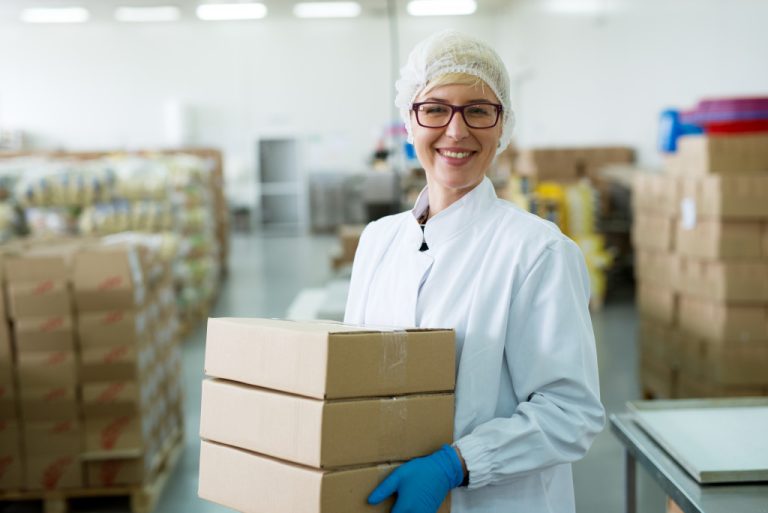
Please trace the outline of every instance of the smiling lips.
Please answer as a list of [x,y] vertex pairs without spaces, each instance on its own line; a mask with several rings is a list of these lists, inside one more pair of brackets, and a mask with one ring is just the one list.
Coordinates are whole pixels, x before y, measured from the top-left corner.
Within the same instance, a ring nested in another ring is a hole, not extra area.
[[438,154],[448,159],[455,160],[463,160],[467,159],[477,152],[469,150],[461,149],[455,149],[437,149]]

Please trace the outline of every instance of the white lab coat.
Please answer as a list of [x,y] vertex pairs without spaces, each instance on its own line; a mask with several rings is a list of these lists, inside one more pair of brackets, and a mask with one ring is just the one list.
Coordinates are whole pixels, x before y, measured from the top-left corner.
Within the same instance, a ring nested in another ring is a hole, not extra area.
[[[604,410],[600,401],[594,337],[588,309],[588,277],[583,257],[577,246],[554,225],[497,198],[492,185],[486,177],[476,188],[427,222],[424,235],[416,219],[429,203],[425,188],[414,210],[374,221],[363,232],[354,262],[345,319],[347,323],[409,327],[454,328],[457,339],[455,439],[470,472],[469,486],[452,490],[452,513],[565,513],[575,511],[571,463],[583,456],[604,424]],[[430,250],[419,251],[424,236]]]

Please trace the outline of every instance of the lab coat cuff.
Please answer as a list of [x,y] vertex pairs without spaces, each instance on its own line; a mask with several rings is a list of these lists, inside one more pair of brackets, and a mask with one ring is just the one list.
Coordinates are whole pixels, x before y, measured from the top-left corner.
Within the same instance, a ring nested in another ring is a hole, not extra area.
[[469,478],[468,488],[471,489],[482,487],[491,483],[491,463],[490,452],[485,444],[477,437],[470,435],[455,442],[454,445],[459,448],[468,470]]

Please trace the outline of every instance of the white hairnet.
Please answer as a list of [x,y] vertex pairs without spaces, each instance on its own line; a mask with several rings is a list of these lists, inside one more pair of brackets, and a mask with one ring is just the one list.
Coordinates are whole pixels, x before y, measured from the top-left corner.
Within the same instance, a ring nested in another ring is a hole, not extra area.
[[503,107],[502,131],[497,154],[504,150],[511,140],[514,118],[510,103],[510,84],[506,67],[496,52],[483,41],[459,32],[450,30],[434,34],[416,45],[410,54],[395,85],[397,92],[395,104],[399,109],[408,133],[408,141],[412,143],[413,139],[410,113],[414,100],[424,89],[430,81],[449,73],[463,73],[477,77],[485,82],[497,96]]

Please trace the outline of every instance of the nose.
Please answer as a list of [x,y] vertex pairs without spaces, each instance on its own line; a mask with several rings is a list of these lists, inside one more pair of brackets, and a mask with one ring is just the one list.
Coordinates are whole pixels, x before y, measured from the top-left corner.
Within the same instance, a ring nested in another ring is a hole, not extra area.
[[460,112],[456,111],[448,125],[445,129],[445,134],[455,140],[461,140],[469,135],[469,130]]

